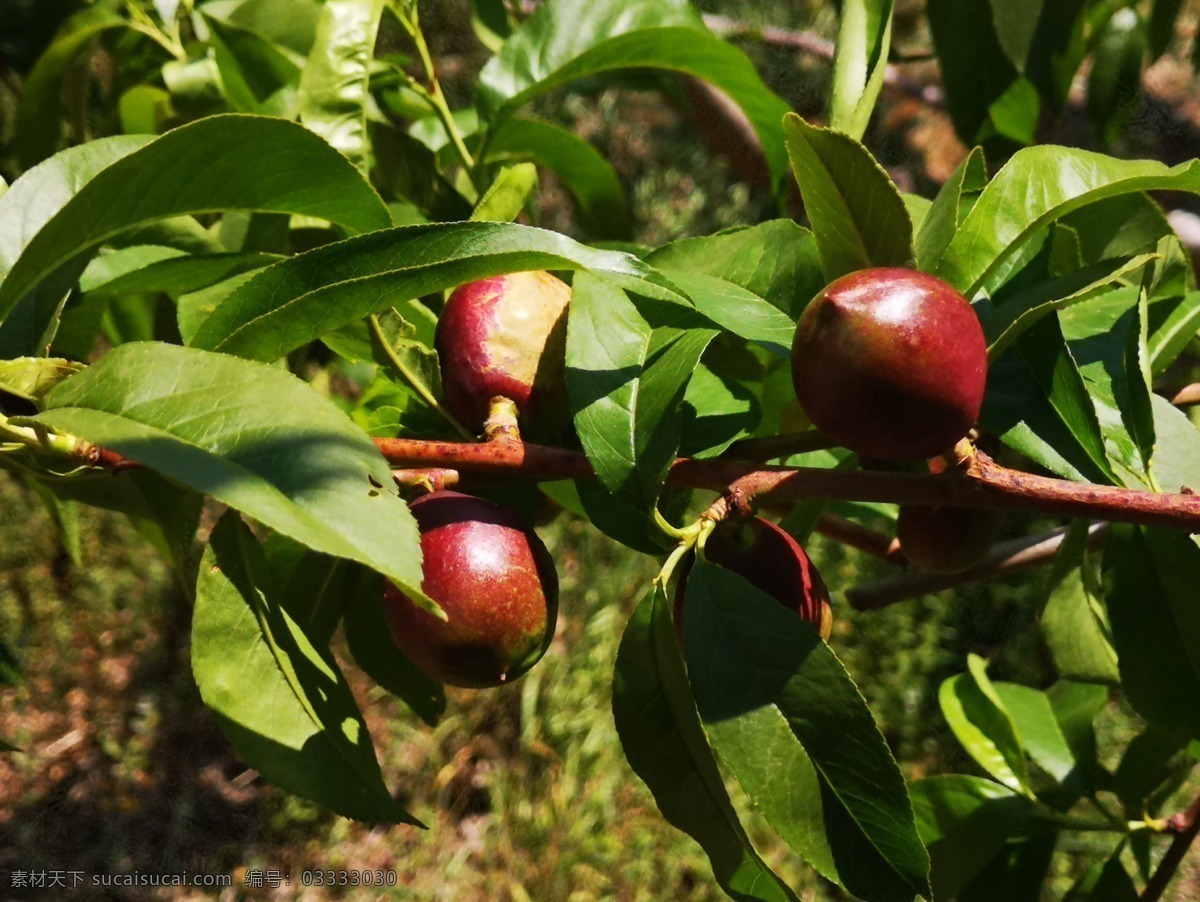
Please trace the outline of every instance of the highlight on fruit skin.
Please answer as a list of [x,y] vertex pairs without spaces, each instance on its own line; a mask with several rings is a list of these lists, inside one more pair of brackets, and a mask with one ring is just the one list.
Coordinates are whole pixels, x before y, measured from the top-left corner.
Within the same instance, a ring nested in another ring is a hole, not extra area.
[[[740,517],[720,522],[708,538],[703,549],[704,558],[737,574],[799,616],[816,630],[823,640],[828,640],[832,632],[833,618],[829,592],[814,564],[801,546],[790,534],[774,523],[759,517]],[[674,619],[677,636],[682,649],[687,571],[678,580],[674,603]]]
[[986,384],[987,348],[983,330],[969,302],[949,284],[929,274],[902,268],[873,268],[850,273],[830,283],[809,303],[798,321],[792,352],[793,383],[799,403],[815,426],[843,446],[864,456],[892,461],[925,459],[945,452],[966,435],[979,416]]
[[966,569],[979,561],[991,550],[1000,533],[1001,517],[997,511],[949,506],[915,506],[905,505],[900,507],[897,523],[897,537],[900,543],[900,550],[910,563],[922,569],[938,573],[955,573]]
[[388,581],[384,581],[383,604],[394,641],[420,670],[441,683],[468,688],[486,688],[504,685],[524,674],[542,657],[554,636],[558,606],[558,580],[552,559],[540,539],[510,509],[484,499],[452,491],[437,491],[416,499],[409,505],[418,525],[423,556],[423,591],[440,605],[448,618],[443,621],[419,606]]
[[446,404],[454,415],[469,429],[479,432],[488,416],[491,399],[499,395],[515,402],[523,427],[544,419],[554,420],[565,407],[565,363],[566,313],[572,288],[545,271],[529,271],[496,276],[461,285],[452,292],[438,320],[434,344],[439,357]]

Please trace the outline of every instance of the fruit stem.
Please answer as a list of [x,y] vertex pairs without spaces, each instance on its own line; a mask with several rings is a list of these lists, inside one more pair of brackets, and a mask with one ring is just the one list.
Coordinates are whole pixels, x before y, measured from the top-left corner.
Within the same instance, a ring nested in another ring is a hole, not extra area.
[[463,438],[469,441],[474,441],[476,437],[459,422],[450,411],[441,404],[428,388],[397,355],[394,348],[385,336],[380,322],[377,316],[373,314],[368,317],[370,329],[390,361],[412,390],[418,394],[428,407],[440,416]]
[[516,404],[512,399],[498,395],[490,399],[487,418],[484,425],[484,433],[486,442],[501,442],[520,443],[521,439],[518,422],[518,409]]
[[393,478],[399,487],[419,490],[422,495],[444,490],[458,484],[460,476],[457,470],[442,468],[429,468],[427,469],[396,469],[392,471]]

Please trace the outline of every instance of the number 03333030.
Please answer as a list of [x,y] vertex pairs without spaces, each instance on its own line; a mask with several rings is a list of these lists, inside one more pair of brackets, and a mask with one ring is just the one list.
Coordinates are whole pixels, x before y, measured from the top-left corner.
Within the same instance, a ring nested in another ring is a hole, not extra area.
[[396,886],[398,881],[397,872],[389,870],[302,870],[299,875],[301,884],[307,886]]

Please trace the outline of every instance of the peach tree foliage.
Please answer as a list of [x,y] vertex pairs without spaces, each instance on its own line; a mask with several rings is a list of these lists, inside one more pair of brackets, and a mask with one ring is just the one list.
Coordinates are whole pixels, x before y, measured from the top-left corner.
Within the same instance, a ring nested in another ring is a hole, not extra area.
[[[1200,192],[1200,162],[1170,167],[1055,146],[1027,146],[992,173],[976,148],[931,199],[902,194],[861,142],[885,73],[892,23],[890,1],[844,0],[827,128],[800,118],[766,87],[743,51],[713,35],[685,0],[548,0],[526,18],[498,0],[477,0],[468,24],[489,52],[470,108],[450,109],[413,0],[262,0],[125,4],[100,0],[61,22],[47,45],[24,61],[13,151],[15,178],[0,199],[0,465],[37,489],[71,540],[69,508],[82,503],[128,514],[171,562],[195,602],[191,652],[201,696],[237,751],[270,782],[356,820],[419,824],[388,792],[363,718],[328,647],[340,627],[355,663],[432,725],[446,706],[441,687],[408,662],[388,637],[380,597],[382,577],[424,604],[418,531],[375,438],[461,439],[462,428],[445,409],[433,334],[443,293],[469,281],[517,271],[552,270],[571,281],[565,380],[571,423],[550,443],[582,451],[596,478],[571,481],[523,471],[506,495],[530,511],[544,493],[636,551],[666,557],[678,543],[679,492],[666,481],[675,457],[726,459],[734,442],[783,432],[795,321],[824,284],[863,267],[912,267],[939,276],[972,301],[987,340],[989,371],[979,429],[1025,468],[1076,482],[1162,493],[1200,484],[1200,434],[1154,387],[1196,344],[1200,298],[1189,257],[1147,191]],[[1098,551],[1078,518],[1054,559],[1041,627],[1060,679],[1045,689],[991,680],[981,658],[940,687],[948,726],[977,767],[907,782],[833,644],[729,570],[698,559],[687,576],[686,661],[672,625],[669,564],[630,617],[615,665],[613,712],[625,753],[670,822],[700,843],[723,890],[740,899],[795,898],[754,847],[722,778],[733,777],[779,837],[823,877],[864,899],[1035,897],[1064,831],[1108,830],[1113,854],[1080,879],[1075,898],[1132,899],[1168,829],[1157,806],[1188,770],[1200,736],[1200,548],[1184,531],[1113,523]],[[621,181],[595,147],[533,111],[533,101],[629,76],[669,91],[681,74],[718,86],[741,110],[760,144],[780,218],[653,248],[633,244]],[[928,12],[956,125],[970,141],[1032,143],[1028,111],[1066,96],[1048,57],[1060,45],[1096,55],[1094,108],[1106,124],[1123,109],[1104,72],[1131,58],[1093,3],[1031,4],[1032,20],[995,15],[984,38],[960,21],[970,3],[930,2]],[[1148,723],[1112,773],[1098,763],[1093,719],[1118,691]],[[81,57],[103,50],[112,68],[106,96],[82,135],[65,105]],[[536,221],[539,172],[553,172],[572,199],[580,232],[574,238],[512,220]],[[968,32],[1008,62],[993,85],[961,73]],[[1138,31],[1159,53],[1180,4],[1159,1]],[[783,463],[855,472],[855,455],[838,448],[784,459]],[[802,542],[810,535],[823,502],[799,501],[782,522]],[[200,548],[195,540],[205,498],[228,509]],[[349,397],[322,391],[330,371],[354,373],[363,390]],[[789,179],[799,184],[808,226],[784,217]],[[103,468],[91,448],[140,465]],[[1128,874],[1120,853],[1129,847],[1141,873]]]

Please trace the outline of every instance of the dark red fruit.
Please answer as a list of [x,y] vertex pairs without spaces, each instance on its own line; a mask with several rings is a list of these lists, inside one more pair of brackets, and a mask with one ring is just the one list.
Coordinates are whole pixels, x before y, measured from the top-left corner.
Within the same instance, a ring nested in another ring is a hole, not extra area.
[[[808,555],[793,537],[774,523],[757,517],[723,521],[715,528],[705,544],[704,554],[707,559],[740,575],[761,591],[795,612],[827,640],[831,634],[833,621],[828,590]],[[684,598],[687,578],[686,572],[678,583],[675,599],[675,625],[682,646]]]
[[945,453],[967,433],[978,418],[984,394],[987,364],[986,344],[980,323],[967,300],[948,284],[931,275],[902,268],[874,268],[851,273],[832,282],[809,303],[798,323],[792,351],[793,380],[798,400],[813,424],[836,441],[859,454],[885,460],[915,460]]
[[541,658],[553,637],[557,617],[558,583],[552,560],[539,538],[508,509],[477,497],[440,490],[415,500],[410,506],[419,527],[424,557],[422,590],[442,607],[448,619],[443,621],[419,607],[389,582],[384,584],[384,606],[394,640],[418,668],[442,683],[476,689],[506,684],[523,674]]
[[515,402],[524,426],[563,405],[564,396],[566,312],[572,289],[545,271],[532,271],[498,276],[462,285],[451,294],[438,321],[435,337],[447,406],[466,426],[477,431],[483,427],[492,397],[503,396]]
[[900,542],[900,549],[909,562],[925,570],[942,573],[952,573],[966,569],[978,561],[992,548],[999,534],[1000,516],[994,511],[947,506],[901,506],[897,523],[897,536]]

